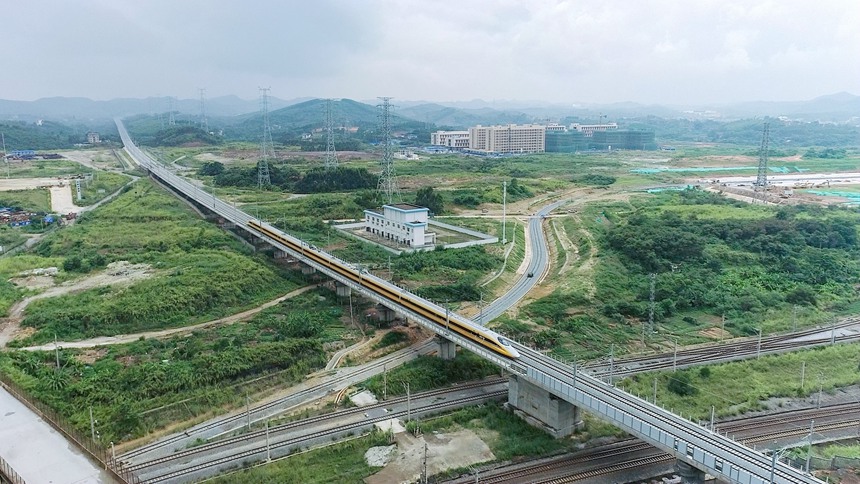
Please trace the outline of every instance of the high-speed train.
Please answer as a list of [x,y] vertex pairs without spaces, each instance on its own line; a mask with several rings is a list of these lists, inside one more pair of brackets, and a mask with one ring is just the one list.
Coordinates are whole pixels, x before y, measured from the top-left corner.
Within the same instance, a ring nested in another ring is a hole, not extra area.
[[509,340],[490,330],[473,324],[457,316],[428,305],[417,297],[389,287],[362,273],[358,270],[315,248],[308,246],[300,240],[283,234],[254,220],[248,222],[249,227],[282,244],[294,251],[330,269],[377,294],[422,316],[442,328],[446,328],[499,355],[513,359],[518,358],[519,354]]

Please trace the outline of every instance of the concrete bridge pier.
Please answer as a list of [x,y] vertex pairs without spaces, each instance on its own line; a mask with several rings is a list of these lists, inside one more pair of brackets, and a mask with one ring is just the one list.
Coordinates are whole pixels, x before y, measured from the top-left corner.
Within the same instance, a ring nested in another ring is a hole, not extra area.
[[274,249],[274,253],[273,254],[275,259],[289,259],[292,257],[284,251],[276,249]]
[[317,272],[315,268],[308,265],[303,264],[301,267],[301,271],[303,275],[311,275],[316,273]]
[[351,289],[349,286],[342,284],[338,282],[335,282],[335,289],[337,297],[349,297],[351,293]]
[[575,430],[583,425],[579,408],[536,385],[517,375],[511,375],[509,381],[508,405],[519,415],[531,424],[542,428],[552,435],[557,438],[565,437],[572,434]]
[[435,342],[438,346],[438,356],[444,360],[451,360],[455,358],[457,346],[456,343],[441,336],[436,335]]
[[705,472],[697,468],[682,460],[676,460],[676,469],[684,484],[704,484],[706,475]]

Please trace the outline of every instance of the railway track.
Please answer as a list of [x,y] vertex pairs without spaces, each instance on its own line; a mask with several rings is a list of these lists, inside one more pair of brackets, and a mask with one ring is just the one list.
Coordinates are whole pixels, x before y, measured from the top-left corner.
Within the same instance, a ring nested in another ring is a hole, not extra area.
[[[757,338],[715,344],[711,344],[678,350],[676,360],[673,353],[651,355],[633,356],[615,360],[611,365],[605,361],[585,365],[583,369],[597,377],[607,377],[610,373],[610,365],[612,375],[620,377],[642,372],[671,368],[675,365],[683,367],[699,364],[752,357],[759,352],[759,343]],[[851,342],[860,340],[860,333],[835,335],[836,332],[860,324],[860,317],[848,317],[831,326],[806,329],[791,333],[762,337],[760,351],[764,353],[781,352],[835,343]],[[814,339],[808,338],[821,334],[825,335]]]
[[[165,456],[130,465],[129,468],[136,472],[142,469],[184,459],[241,444],[266,437],[266,430],[257,430],[241,435],[200,445]],[[351,408],[278,425],[269,428],[268,432],[269,438],[275,438],[287,432],[293,432],[297,429],[328,421],[336,422],[347,417],[360,416],[376,409],[383,409],[395,405],[407,403],[407,397],[398,397],[371,405]],[[494,378],[494,379],[458,385],[455,390],[466,390],[503,384],[507,381],[502,378]],[[412,399],[437,397],[451,392],[452,388],[446,388],[415,394]]]
[[[327,381],[298,391],[272,401],[257,405],[250,408],[250,415],[257,415],[256,420],[252,417],[252,422],[269,416],[274,413],[279,413],[314,399],[315,394],[328,394],[330,389],[339,388],[347,384],[356,373],[381,370],[385,368],[394,368],[393,363],[403,356],[398,354],[392,354],[366,365],[342,373]],[[194,427],[183,433],[177,433],[168,437],[134,449],[120,455],[119,459],[126,462],[138,460],[148,454],[158,451],[164,452],[169,445],[182,445],[186,441],[191,441],[198,438],[208,438],[208,433],[223,429],[220,433],[229,432],[245,426],[248,418],[248,411],[212,420]],[[415,351],[423,354],[431,349],[432,344],[429,339],[418,346]],[[289,403],[292,399],[300,401],[284,409],[278,408]]]
[[[619,442],[525,466],[519,465],[481,473],[480,482],[491,484],[530,482],[550,483],[575,482],[660,463],[672,461],[673,457],[634,437]],[[746,444],[771,443],[777,439],[802,438],[809,434],[809,421],[815,420],[815,433],[819,434],[848,429],[860,429],[860,402],[830,404],[822,407],[779,412],[772,414],[741,418],[720,422],[715,427],[717,431],[733,435]],[[466,484],[475,481],[473,476],[448,481],[449,484]]]
[[[198,478],[216,473],[224,466],[228,466],[238,461],[247,460],[264,460],[268,452],[285,454],[298,447],[305,447],[321,441],[330,441],[341,436],[359,432],[367,427],[386,420],[404,417],[408,414],[406,410],[391,412],[383,416],[368,418],[362,421],[342,425],[337,427],[309,433],[301,436],[288,438],[268,445],[252,444],[252,447],[244,450],[238,449],[226,456],[221,457],[211,456],[202,456],[211,459],[200,463],[191,463],[182,469],[174,470],[161,474],[151,472],[142,482],[152,484],[164,482],[180,482],[185,478]],[[468,396],[441,402],[436,402],[410,410],[413,414],[439,412],[505,396],[507,392],[503,390],[481,395]],[[254,439],[247,436],[243,436],[248,443]]]

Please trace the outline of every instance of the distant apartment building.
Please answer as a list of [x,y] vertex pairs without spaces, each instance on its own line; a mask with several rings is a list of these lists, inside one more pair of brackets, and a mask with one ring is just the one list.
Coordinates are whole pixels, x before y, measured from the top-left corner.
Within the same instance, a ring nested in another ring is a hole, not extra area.
[[98,132],[88,132],[86,135],[88,145],[89,144],[99,144],[100,142],[100,137]]
[[449,148],[462,149],[469,148],[469,131],[438,131],[431,133],[431,145],[445,146]]
[[542,125],[511,125],[485,126],[478,125],[469,129],[469,148],[473,150],[500,153],[537,153],[545,151],[545,145],[546,127]]
[[365,230],[373,234],[388,240],[411,247],[423,247],[436,245],[436,233],[427,232],[429,212],[428,208],[405,203],[396,204],[384,205],[381,212],[373,210],[364,210],[365,218]]
[[563,125],[560,125],[556,123],[550,123],[545,126],[546,132],[549,133],[563,132],[567,132],[567,127]]
[[595,132],[602,132],[614,130],[618,129],[617,123],[597,124],[584,124],[574,123],[570,125],[569,130],[583,133],[587,137],[592,137]]

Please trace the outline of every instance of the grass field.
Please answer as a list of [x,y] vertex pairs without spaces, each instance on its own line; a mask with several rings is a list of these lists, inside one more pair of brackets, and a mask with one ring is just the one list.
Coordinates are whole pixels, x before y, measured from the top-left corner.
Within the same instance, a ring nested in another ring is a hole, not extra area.
[[[714,365],[678,371],[689,376],[695,392],[687,397],[668,391],[667,386],[673,375],[672,371],[644,374],[624,379],[618,385],[627,391],[653,401],[654,379],[658,383],[657,401],[660,406],[680,413],[694,421],[708,419],[713,405],[718,417],[727,417],[765,408],[763,402],[776,397],[806,397],[815,393],[821,388],[825,391],[860,383],[860,370],[857,365],[860,360],[860,344],[852,343],[795,352],[789,354],[764,356],[759,359]],[[801,389],[801,371],[805,361],[805,386]],[[709,369],[703,375],[703,368]]]

